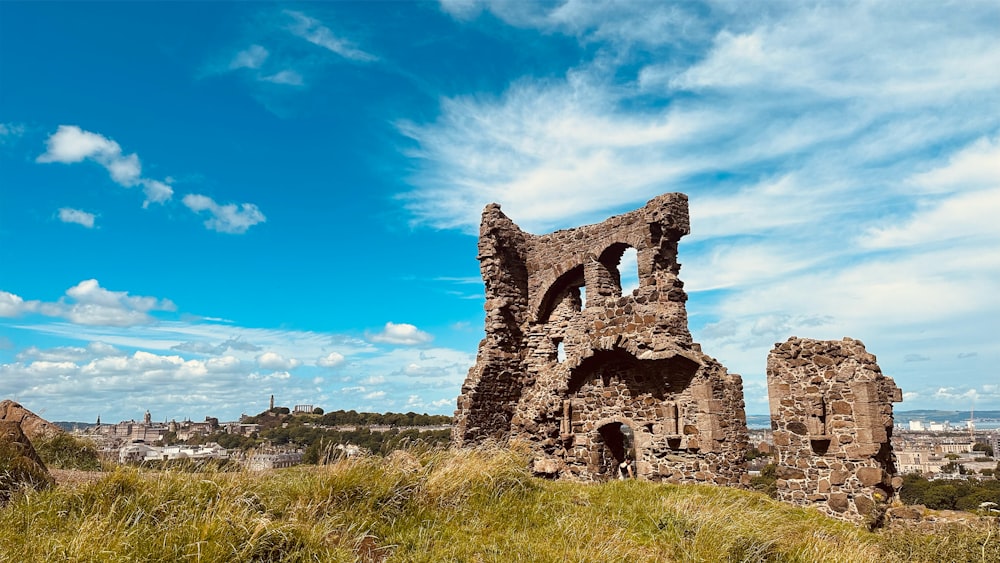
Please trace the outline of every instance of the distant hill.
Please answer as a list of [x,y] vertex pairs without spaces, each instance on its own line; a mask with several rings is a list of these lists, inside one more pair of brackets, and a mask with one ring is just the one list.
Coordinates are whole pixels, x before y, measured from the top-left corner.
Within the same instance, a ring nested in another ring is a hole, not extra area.
[[975,420],[1000,420],[1000,410],[977,410],[972,413],[968,410],[964,411],[928,410],[908,410],[906,411],[894,411],[894,417],[897,422],[911,420],[918,420],[930,422],[957,422],[969,420],[970,415],[974,415]]

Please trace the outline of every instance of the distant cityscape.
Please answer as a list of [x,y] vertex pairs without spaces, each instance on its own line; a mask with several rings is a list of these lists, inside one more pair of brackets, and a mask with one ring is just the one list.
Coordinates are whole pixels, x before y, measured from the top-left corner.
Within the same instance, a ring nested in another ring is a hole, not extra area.
[[[206,416],[204,421],[181,420],[154,421],[151,411],[146,410],[140,422],[134,419],[107,424],[98,417],[93,424],[74,422],[55,423],[79,437],[95,442],[102,458],[123,463],[131,463],[214,460],[239,462],[252,470],[276,469],[302,463],[308,443],[274,443],[260,436],[275,428],[303,427],[321,432],[354,433],[362,427],[367,434],[398,432],[437,433],[450,432],[450,417],[437,415],[357,413],[353,411],[337,411],[324,417],[323,409],[310,404],[299,404],[291,408],[276,406],[272,395],[267,410],[255,416],[242,415],[238,421],[222,421],[212,416]],[[366,448],[359,444],[339,443],[330,445],[333,454],[349,457],[365,452]],[[228,448],[217,442],[225,442]]]
[[[59,424],[76,435],[88,438],[95,442],[105,458],[124,463],[136,463],[181,460],[231,460],[256,470],[286,467],[300,463],[304,460],[304,444],[287,443],[273,444],[266,441],[252,448],[236,447],[227,448],[214,441],[205,441],[210,437],[233,444],[258,439],[264,429],[258,417],[269,414],[292,417],[275,419],[271,423],[287,427],[291,424],[344,433],[355,432],[362,428],[370,434],[391,431],[450,432],[450,418],[442,416],[353,413],[354,423],[326,425],[316,417],[324,414],[323,409],[310,404],[299,404],[290,408],[277,406],[271,396],[268,410],[255,416],[242,415],[237,421],[222,421],[209,415],[202,421],[183,420],[155,421],[148,409],[140,420],[125,420],[109,424],[97,419],[95,423],[63,422]],[[968,479],[995,475],[1000,455],[1000,411],[965,412],[945,411],[901,411],[896,414],[896,423],[892,441],[899,474],[919,473],[931,478]],[[772,444],[769,415],[748,415],[751,441],[760,452],[769,454]],[[360,445],[348,443],[332,445],[338,455],[354,456],[367,450]],[[420,424],[406,424],[413,416],[426,417]],[[371,417],[380,417],[375,423],[365,422]],[[768,463],[766,458],[758,461],[757,465]]]

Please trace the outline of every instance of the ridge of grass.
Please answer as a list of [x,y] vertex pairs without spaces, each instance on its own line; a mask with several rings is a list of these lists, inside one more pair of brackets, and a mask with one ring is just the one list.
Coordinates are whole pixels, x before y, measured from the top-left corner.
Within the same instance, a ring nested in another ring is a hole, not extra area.
[[995,526],[968,527],[937,535],[908,529],[873,534],[858,526],[828,518],[817,511],[782,504],[759,493],[705,485],[667,485],[635,480],[592,484],[547,481],[531,477],[524,455],[505,449],[399,451],[389,456],[342,460],[326,466],[303,466],[264,473],[207,471],[198,473],[120,468],[93,482],[43,491],[24,491],[0,510],[0,561],[357,561],[454,562],[769,561],[1000,561],[1000,540]]

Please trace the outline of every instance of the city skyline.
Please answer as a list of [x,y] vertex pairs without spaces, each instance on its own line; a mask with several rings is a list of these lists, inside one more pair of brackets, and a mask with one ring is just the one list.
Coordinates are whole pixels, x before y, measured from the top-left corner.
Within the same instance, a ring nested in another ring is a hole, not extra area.
[[897,409],[1000,410],[1000,252],[1000,75],[1000,7],[996,3],[802,2],[441,2],[238,3],[0,3],[0,398],[11,398],[53,420],[127,419],[144,410],[235,419],[249,405],[273,393],[289,404],[312,403],[329,410],[450,414],[483,333],[483,288],[476,258],[479,213],[491,201],[532,234],[592,223],[638,207],[661,192],[687,193],[693,232],[679,242],[690,329],[706,353],[743,377],[747,414],[768,413],[764,368],[770,347],[791,337],[860,339],[905,393]]

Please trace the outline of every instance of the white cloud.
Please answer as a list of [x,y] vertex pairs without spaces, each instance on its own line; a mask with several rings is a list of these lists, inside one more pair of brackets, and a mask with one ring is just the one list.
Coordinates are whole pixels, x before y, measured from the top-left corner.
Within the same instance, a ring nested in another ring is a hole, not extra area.
[[75,125],[62,125],[47,139],[47,151],[36,158],[36,163],[60,163],[69,164],[92,160],[105,168],[115,183],[127,188],[142,184],[146,197],[144,208],[150,203],[163,203],[171,198],[173,190],[164,182],[142,177],[142,167],[138,156],[134,153],[125,155],[117,142],[97,133],[86,131]]
[[0,146],[12,140],[24,136],[25,128],[22,124],[6,123],[0,123]]
[[295,86],[301,86],[305,83],[302,75],[298,72],[290,69],[286,69],[270,75],[262,76],[261,75],[260,80],[277,84],[281,84]]
[[161,204],[171,199],[174,192],[172,187],[166,183],[156,180],[144,179],[139,182],[143,185],[143,189],[146,199],[142,207],[147,208],[150,203],[157,203]]
[[286,10],[285,14],[291,17],[293,21],[288,28],[291,33],[306,40],[311,43],[335,53],[346,59],[358,62],[369,62],[377,60],[377,57],[356,47],[348,40],[338,37],[318,20],[297,11]]
[[184,205],[196,213],[207,211],[211,216],[204,224],[208,229],[223,233],[236,234],[243,234],[251,227],[257,224],[265,222],[266,218],[256,205],[249,203],[244,203],[239,206],[233,204],[219,205],[210,197],[197,194],[187,194],[182,200]]
[[255,44],[240,52],[232,59],[229,65],[229,70],[234,70],[243,68],[254,69],[260,68],[269,55],[268,50],[260,45]]
[[429,343],[433,338],[433,336],[420,330],[415,326],[410,324],[387,322],[383,330],[379,333],[373,334],[368,338],[371,342],[405,345],[409,346]]
[[18,317],[25,313],[36,311],[40,305],[40,301],[26,301],[21,297],[12,293],[0,290],[0,317]]
[[273,370],[288,370],[293,369],[301,365],[301,361],[294,358],[286,358],[277,353],[268,351],[257,357],[257,363],[261,368]]
[[113,355],[121,355],[121,351],[113,346],[100,342],[91,342],[85,347],[65,346],[48,349],[43,349],[33,346],[27,348],[16,354],[16,359],[21,362],[35,360],[58,362],[70,361],[77,362],[94,358]]
[[332,368],[342,364],[345,360],[344,355],[336,352],[331,352],[319,358],[318,358],[316,363],[319,367]]
[[122,186],[129,187],[136,185],[141,175],[141,165],[136,154],[125,155],[118,143],[99,134],[83,130],[77,126],[62,125],[47,139],[47,151],[35,159],[40,163],[79,163],[89,158],[106,168],[114,181]]
[[148,314],[152,311],[173,311],[177,308],[170,300],[141,296],[133,296],[125,292],[110,291],[101,287],[97,280],[92,279],[83,281],[67,290],[64,297],[55,302],[25,301],[20,297],[8,292],[0,291],[0,316],[14,317],[29,312],[38,312],[46,316],[64,318],[75,324],[123,327],[149,323],[153,321],[153,317]]
[[947,165],[917,174],[911,178],[909,184],[918,186],[926,191],[935,193],[997,188],[1000,184],[1000,137],[981,137],[973,143],[949,157]]
[[[791,4],[774,11],[755,4],[716,4],[706,11],[692,4],[566,2],[558,4],[447,1],[441,9],[464,21],[485,10],[511,25],[576,36],[594,54],[560,78],[515,80],[501,95],[469,95],[444,98],[432,123],[399,122],[400,131],[416,142],[410,154],[419,167],[406,202],[421,223],[476,232],[482,205],[496,200],[513,220],[532,233],[593,222],[635,207],[659,193],[678,190],[690,195],[692,233],[680,246],[692,329],[707,351],[760,387],[769,346],[792,335],[821,338],[859,337],[883,359],[882,368],[926,402],[928,374],[971,379],[987,377],[989,358],[1000,362],[1000,349],[990,339],[1000,308],[995,279],[1000,279],[1000,221],[1000,115],[990,109],[1000,106],[1000,38],[992,28],[1000,9],[988,4],[899,6],[891,3]],[[977,352],[960,362],[942,360]],[[917,355],[931,360],[906,362]]]
[[67,223],[73,223],[81,225],[87,228],[93,228],[94,226],[95,215],[84,211],[70,208],[60,208],[58,211],[58,216],[61,221]]

